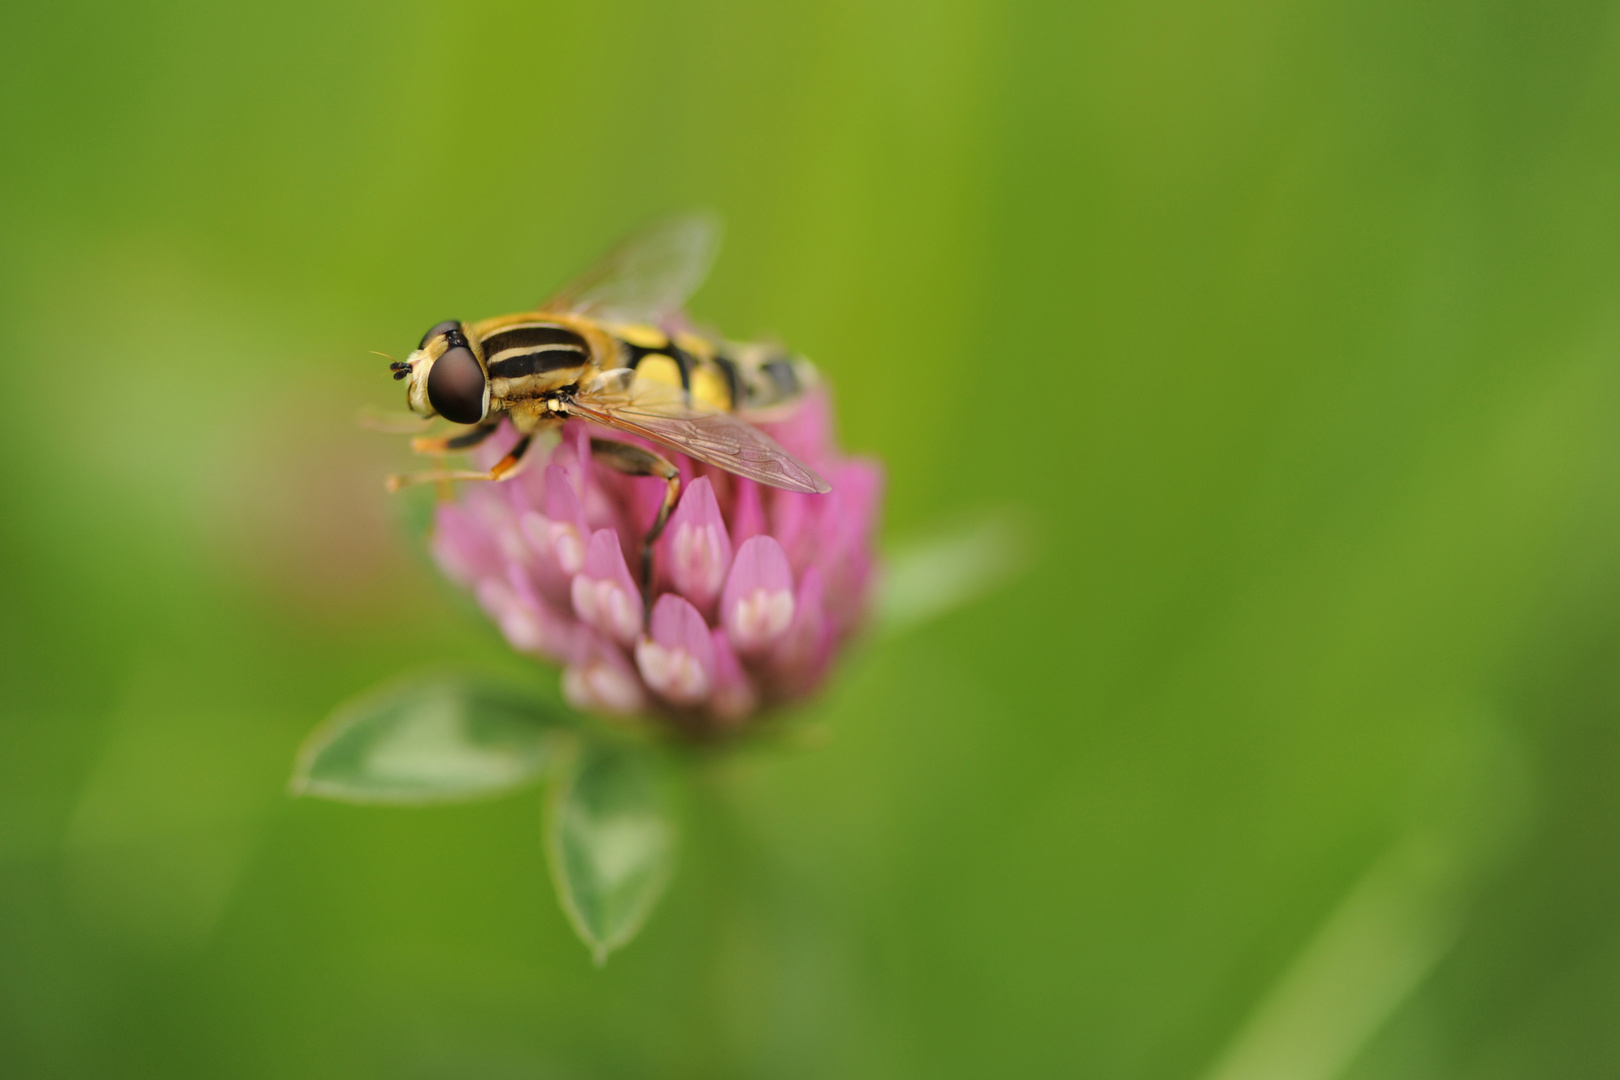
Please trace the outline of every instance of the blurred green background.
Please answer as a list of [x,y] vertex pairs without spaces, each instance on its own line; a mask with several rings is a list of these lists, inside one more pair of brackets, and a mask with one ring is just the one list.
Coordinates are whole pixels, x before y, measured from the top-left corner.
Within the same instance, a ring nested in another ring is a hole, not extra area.
[[[63,3],[9,8],[0,100],[0,322],[7,330],[0,484],[0,1072],[9,1077],[1545,1077],[1614,1075],[1620,1055],[1620,98],[1620,7],[1597,3],[787,3],[401,4],[293,0],[273,6]],[[817,751],[757,748],[709,763],[694,776],[679,876],[641,938],[598,971],[557,910],[539,848],[539,797],[408,812],[288,800],[283,788],[298,741],[335,703],[389,676],[438,660],[522,667],[416,551],[381,488],[403,440],[356,430],[356,408],[400,401],[374,348],[401,355],[433,321],[523,308],[645,217],[696,204],[722,211],[728,244],[694,311],[735,335],[777,334],[818,360],[838,388],[845,442],[888,464],[888,536],[902,539],[985,506],[1018,506],[1041,538],[1031,571],[994,597],[852,658],[816,712],[833,737]]]

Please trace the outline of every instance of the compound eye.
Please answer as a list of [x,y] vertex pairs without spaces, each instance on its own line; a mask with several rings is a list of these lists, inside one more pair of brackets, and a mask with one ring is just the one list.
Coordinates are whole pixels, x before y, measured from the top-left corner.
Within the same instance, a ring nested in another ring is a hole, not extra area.
[[459,424],[474,424],[483,418],[486,386],[485,376],[474,354],[466,346],[457,346],[446,350],[432,365],[427,379],[427,396],[434,410],[446,419]]
[[420,341],[418,348],[424,348],[431,339],[450,330],[459,328],[461,324],[458,320],[448,320],[439,323],[430,328]]

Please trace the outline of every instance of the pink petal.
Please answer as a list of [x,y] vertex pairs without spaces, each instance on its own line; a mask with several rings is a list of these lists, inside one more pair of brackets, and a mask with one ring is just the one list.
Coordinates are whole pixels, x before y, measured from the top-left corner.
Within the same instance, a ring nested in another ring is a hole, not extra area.
[[642,628],[642,603],[639,590],[631,578],[615,531],[603,528],[592,535],[581,572],[574,577],[571,588],[572,606],[581,621],[603,633],[611,639],[627,646],[635,641]]
[[562,435],[552,455],[551,463],[562,469],[567,477],[570,485],[576,493],[583,495],[588,485],[590,454],[589,443],[590,425],[583,421],[567,421],[564,425]]
[[733,484],[735,493],[729,518],[731,535],[735,544],[740,545],[750,538],[766,533],[766,522],[760,494],[761,485],[754,481],[735,477]]
[[566,701],[581,711],[619,715],[633,714],[645,708],[646,697],[638,674],[619,650],[589,635],[579,657],[563,671],[562,688]]
[[710,710],[719,718],[729,723],[740,722],[758,707],[758,696],[731,645],[725,629],[715,629],[712,634],[715,663],[715,675],[709,701]]
[[830,456],[832,433],[830,395],[824,387],[806,395],[787,416],[780,420],[761,425],[778,443],[813,467],[820,469]]
[[720,593],[731,565],[732,547],[710,479],[700,476],[685,490],[670,521],[661,544],[664,554],[664,562],[674,586],[699,608],[707,608]]
[[544,513],[528,511],[521,515],[518,522],[521,533],[542,564],[551,564],[562,576],[571,576],[582,569],[589,535],[585,514],[568,473],[561,466],[551,465],[545,469]]
[[[633,525],[624,515],[618,502],[599,480],[597,475],[603,470],[594,465],[589,446],[591,426],[584,421],[570,421],[564,424],[562,438],[552,454],[551,464],[562,470],[582,509],[584,520],[582,535],[588,538],[596,529],[609,528],[617,530],[621,536],[634,532]],[[554,512],[547,510],[548,517]]]
[[571,524],[552,521],[542,514],[531,510],[523,513],[518,522],[519,531],[533,553],[530,563],[534,583],[548,603],[566,608],[571,605],[571,584],[574,574],[582,566],[585,543]]
[[794,615],[793,579],[786,555],[776,540],[769,536],[759,536],[746,541],[738,550],[721,597],[722,622],[737,652],[745,654],[757,653],[777,641],[787,629]]
[[868,538],[876,525],[879,507],[884,484],[883,469],[874,461],[856,459],[844,462],[831,472],[832,494],[839,509],[839,516],[853,534]]
[[470,586],[479,578],[498,574],[504,561],[491,533],[466,506],[454,503],[439,503],[435,513],[435,523],[430,543],[433,555],[446,574],[465,586]]
[[800,570],[809,565],[814,555],[818,512],[830,506],[829,496],[778,490],[772,492],[770,520],[770,534],[775,537],[786,554],[791,566]]
[[793,621],[770,658],[772,669],[787,693],[797,696],[809,692],[819,683],[831,654],[832,641],[831,628],[824,611],[822,579],[818,570],[812,566],[803,576],[796,596]]
[[543,513],[550,519],[572,523],[583,530],[585,523],[585,516],[578,492],[579,473],[561,464],[549,464],[544,471],[545,489],[542,504]]
[[567,654],[572,635],[572,628],[541,604],[537,604],[504,581],[491,578],[479,582],[476,591],[479,603],[497,624],[512,647],[519,651],[557,659]]
[[817,523],[818,538],[812,560],[823,572],[826,585],[826,608],[838,627],[847,631],[858,622],[864,610],[872,566],[871,548],[883,478],[881,469],[871,462],[855,461],[842,464],[832,474],[833,491],[828,495],[828,508]]
[[715,660],[713,643],[709,630],[700,613],[683,597],[667,593],[660,597],[653,609],[650,635],[642,638],[636,645],[637,665],[647,684],[667,700],[680,705],[695,705],[708,696],[714,678]]
[[469,491],[459,505],[465,513],[468,525],[479,530],[501,561],[524,561],[529,557],[527,548],[518,529],[517,517],[504,493],[487,485]]

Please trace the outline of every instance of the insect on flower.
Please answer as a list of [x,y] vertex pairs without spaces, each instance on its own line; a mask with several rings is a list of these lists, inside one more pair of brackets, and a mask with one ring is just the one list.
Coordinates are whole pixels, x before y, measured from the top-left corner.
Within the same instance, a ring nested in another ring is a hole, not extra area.
[[671,220],[629,241],[535,312],[433,326],[407,361],[393,364],[416,414],[463,423],[465,432],[413,441],[420,453],[468,450],[483,470],[437,470],[390,479],[391,487],[423,481],[479,480],[438,505],[431,544],[442,569],[472,592],[515,649],[562,664],[564,694],[577,709],[598,714],[658,714],[688,734],[704,737],[735,731],[747,718],[806,698],[817,689],[842,645],[859,630],[869,605],[882,471],[875,462],[844,456],[835,444],[830,390],[809,362],[774,345],[733,343],[692,330],[679,311],[708,268],[717,236],[710,218],[695,216]]
[[[421,418],[442,417],[468,429],[452,436],[415,439],[417,452],[438,454],[477,447],[509,420],[520,438],[488,471],[435,470],[389,478],[392,490],[411,483],[456,480],[506,481],[520,472],[535,435],[572,417],[639,437],[727,472],[790,492],[827,493],[831,485],[749,420],[789,411],[820,381],[811,363],[775,346],[729,343],[685,327],[678,312],[706,273],[715,251],[717,230],[711,218],[695,215],[676,218],[634,236],[533,311],[471,321],[446,320],[430,328],[408,359],[391,364],[395,379],[407,381],[408,405]],[[681,473],[669,459],[651,448],[607,437],[589,439],[593,460],[628,476],[654,476],[666,482],[665,499],[642,541],[642,593],[649,597],[650,555],[680,497]]]

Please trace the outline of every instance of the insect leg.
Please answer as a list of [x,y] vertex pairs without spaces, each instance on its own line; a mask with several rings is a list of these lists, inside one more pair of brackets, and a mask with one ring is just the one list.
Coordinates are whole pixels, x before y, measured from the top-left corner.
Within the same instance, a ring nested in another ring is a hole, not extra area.
[[475,426],[459,435],[438,437],[417,437],[412,440],[411,447],[414,452],[424,454],[439,454],[469,449],[482,443],[498,429],[498,422],[490,422]]
[[679,471],[661,455],[637,446],[613,440],[592,438],[591,445],[593,459],[615,470],[630,476],[653,476],[665,480],[666,492],[657,515],[642,544],[641,587],[645,604],[650,611],[653,599],[651,595],[652,547],[662,533],[678,499],[681,484]]
[[533,437],[532,433],[522,436],[509,452],[492,467],[489,474],[489,479],[496,481],[507,479],[515,475],[519,470]]
[[460,480],[475,481],[500,481],[509,479],[521,471],[525,453],[531,443],[532,435],[524,435],[513,448],[486,473],[472,470],[434,470],[408,474],[392,474],[386,481],[388,491],[395,492],[413,484]]

